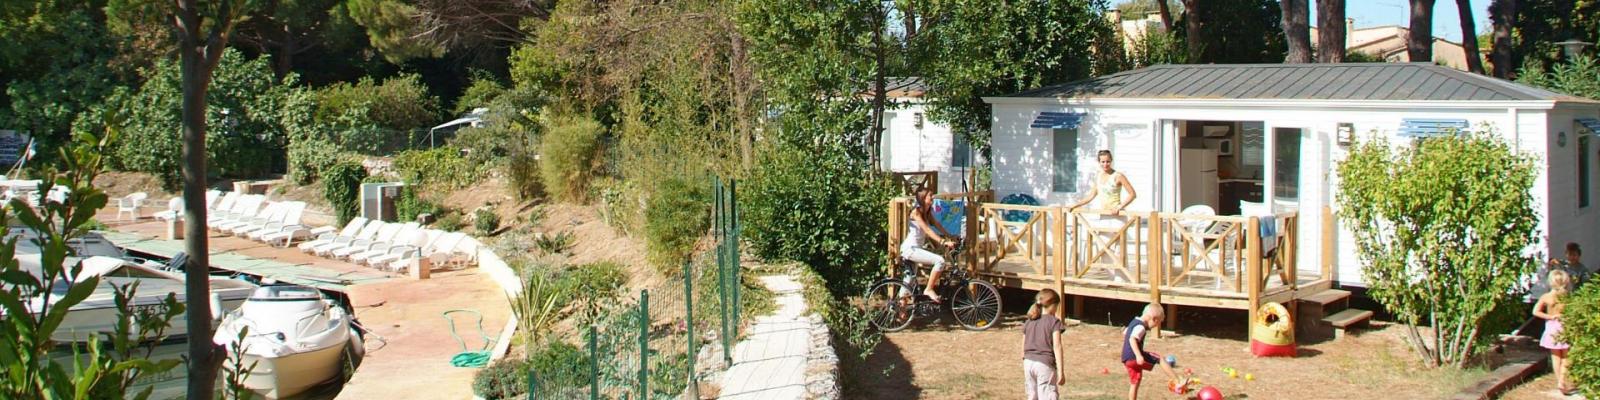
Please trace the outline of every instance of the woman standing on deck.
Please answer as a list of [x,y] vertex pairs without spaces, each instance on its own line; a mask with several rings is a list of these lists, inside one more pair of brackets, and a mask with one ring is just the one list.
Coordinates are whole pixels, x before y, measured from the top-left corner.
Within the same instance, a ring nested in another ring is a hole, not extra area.
[[[1098,163],[1101,169],[1094,182],[1087,196],[1070,207],[1068,211],[1075,211],[1079,208],[1099,198],[1096,210],[1108,216],[1118,216],[1138,195],[1126,176],[1112,167],[1112,153],[1108,150],[1100,150],[1097,154]],[[1126,191],[1126,197],[1123,196],[1122,191]]]

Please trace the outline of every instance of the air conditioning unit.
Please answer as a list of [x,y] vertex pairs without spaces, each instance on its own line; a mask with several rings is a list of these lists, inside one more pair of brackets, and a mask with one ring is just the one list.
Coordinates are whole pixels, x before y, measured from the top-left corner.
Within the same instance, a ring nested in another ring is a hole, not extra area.
[[360,216],[372,220],[379,220],[392,222],[396,221],[396,203],[405,185],[403,182],[389,182],[387,183],[365,183],[361,185],[360,197],[361,201]]

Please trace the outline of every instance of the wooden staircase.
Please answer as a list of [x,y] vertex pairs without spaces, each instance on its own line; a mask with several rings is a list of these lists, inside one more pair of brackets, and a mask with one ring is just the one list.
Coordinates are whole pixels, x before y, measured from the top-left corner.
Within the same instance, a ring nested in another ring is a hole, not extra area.
[[1365,325],[1375,315],[1372,311],[1349,308],[1350,291],[1335,289],[1329,289],[1309,296],[1297,299],[1296,328],[1303,340],[1312,339],[1321,337],[1342,338],[1348,329]]

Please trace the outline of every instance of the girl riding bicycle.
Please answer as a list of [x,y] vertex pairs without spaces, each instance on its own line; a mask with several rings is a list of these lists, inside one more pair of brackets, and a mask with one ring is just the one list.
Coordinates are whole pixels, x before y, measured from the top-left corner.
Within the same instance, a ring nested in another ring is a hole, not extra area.
[[954,237],[934,220],[932,213],[933,191],[926,187],[919,187],[914,193],[915,207],[911,214],[910,226],[900,248],[901,259],[918,263],[931,264],[933,268],[928,280],[929,284],[924,287],[924,295],[936,302],[943,301],[935,292],[935,287],[945,267],[944,258],[921,247],[927,239],[944,246],[949,246],[952,242],[946,237]]

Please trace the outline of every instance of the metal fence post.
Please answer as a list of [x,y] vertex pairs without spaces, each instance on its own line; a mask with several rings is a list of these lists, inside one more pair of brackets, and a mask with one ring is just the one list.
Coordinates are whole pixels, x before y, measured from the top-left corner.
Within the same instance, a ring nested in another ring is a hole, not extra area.
[[729,205],[727,234],[728,238],[727,243],[729,255],[729,266],[732,270],[733,283],[732,288],[732,336],[737,336],[740,328],[742,305],[740,300],[742,287],[742,270],[739,258],[739,238],[738,208],[736,203],[737,195],[737,180],[730,180],[728,184],[728,191]]
[[692,261],[684,261],[684,277],[686,317],[687,364],[688,390],[692,399],[699,399],[695,363],[697,356],[696,349],[697,339],[694,333],[693,287],[692,282],[694,270]]
[[651,397],[648,390],[649,354],[648,339],[649,341],[649,326],[650,322],[649,313],[649,299],[648,290],[641,290],[639,303],[640,317],[640,332],[639,343],[641,352],[640,357],[641,362],[639,374],[640,399],[647,399]]
[[594,325],[589,326],[588,345],[590,352],[590,394],[589,398],[592,400],[598,400],[600,389],[599,384],[598,371],[599,353],[597,343],[597,331]]
[[537,394],[537,377],[535,372],[531,367],[528,372],[527,380],[528,386],[527,391],[528,399],[532,400],[540,398]]

